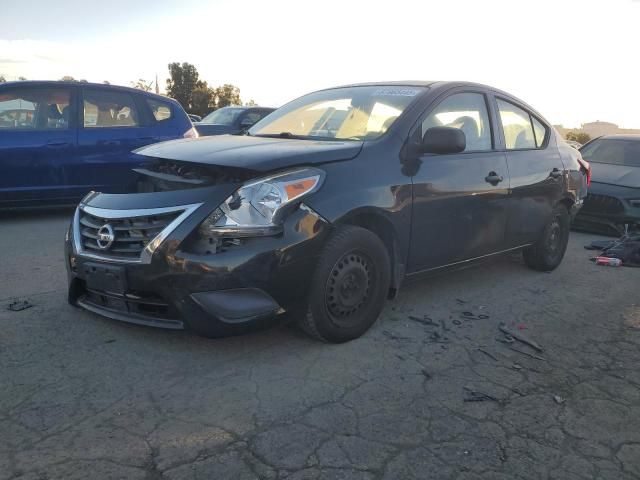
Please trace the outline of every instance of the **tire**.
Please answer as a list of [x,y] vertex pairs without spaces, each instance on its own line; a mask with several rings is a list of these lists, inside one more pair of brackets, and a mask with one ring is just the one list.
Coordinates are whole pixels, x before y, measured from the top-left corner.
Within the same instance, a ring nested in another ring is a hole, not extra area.
[[547,272],[554,270],[561,262],[565,254],[568,242],[570,227],[570,217],[567,209],[563,206],[559,206],[554,209],[552,218],[545,227],[542,235],[536,244],[523,250],[523,257],[526,265],[535,270]]
[[378,317],[385,303],[388,294],[390,282],[390,259],[386,247],[376,235],[365,229],[353,226],[342,226],[330,237],[321,254],[312,278],[306,314],[299,321],[300,327],[308,334],[322,341],[333,343],[342,343],[360,337],[371,327]]

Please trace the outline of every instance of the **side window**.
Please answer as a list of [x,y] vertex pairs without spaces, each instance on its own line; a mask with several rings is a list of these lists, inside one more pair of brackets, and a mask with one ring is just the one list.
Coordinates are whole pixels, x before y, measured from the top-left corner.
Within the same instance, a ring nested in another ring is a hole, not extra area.
[[257,112],[250,112],[248,113],[242,118],[241,123],[247,125],[252,125],[259,121],[262,117],[263,116],[261,112],[255,111]]
[[490,125],[485,96],[479,93],[458,93],[450,96],[440,103],[422,122],[422,136],[430,127],[445,126],[461,129],[465,133],[466,141],[465,151],[483,151],[492,149],[492,142]]
[[159,122],[171,119],[173,114],[169,105],[163,102],[148,98],[146,100],[147,104],[151,110],[155,120]]
[[114,92],[102,90],[84,89],[84,127],[88,128],[101,127],[133,127],[139,125],[139,118],[133,97],[129,94],[121,92]]
[[[536,148],[536,139],[529,113],[507,101],[497,99],[498,108],[503,129],[507,149],[527,149]],[[540,144],[541,146],[544,136]]]
[[30,89],[18,88],[0,92],[0,129],[17,130],[31,130],[64,129],[69,128],[69,115],[70,91],[63,89]]
[[542,147],[547,135],[547,128],[540,122],[532,116],[532,121],[534,130],[536,145],[538,148]]

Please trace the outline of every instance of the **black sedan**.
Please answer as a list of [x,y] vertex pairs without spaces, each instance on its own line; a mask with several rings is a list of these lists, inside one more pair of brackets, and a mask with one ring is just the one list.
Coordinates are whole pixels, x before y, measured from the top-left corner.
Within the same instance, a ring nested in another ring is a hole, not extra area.
[[608,234],[619,235],[631,229],[640,228],[640,135],[608,135],[593,140],[580,149],[582,156],[592,164],[592,182],[584,206],[574,222],[577,228]]
[[200,136],[207,136],[227,134],[237,135],[245,132],[257,122],[275,110],[273,108],[257,107],[224,107],[210,113],[200,121],[193,123]]
[[551,271],[561,263],[568,241],[570,222],[586,195],[587,177],[578,151],[559,139],[550,124],[530,106],[504,92],[478,84],[449,82],[363,84],[323,90],[296,99],[259,122],[244,135],[164,142],[137,151],[150,159],[142,169],[141,192],[121,195],[92,193],[78,207],[66,240],[70,302],[87,310],[119,320],[171,328],[190,328],[209,337],[234,334],[265,324],[287,312],[312,336],[328,342],[344,342],[360,336],[376,321],[388,297],[396,295],[405,280],[465,266],[505,252],[522,251],[525,263],[534,270]]

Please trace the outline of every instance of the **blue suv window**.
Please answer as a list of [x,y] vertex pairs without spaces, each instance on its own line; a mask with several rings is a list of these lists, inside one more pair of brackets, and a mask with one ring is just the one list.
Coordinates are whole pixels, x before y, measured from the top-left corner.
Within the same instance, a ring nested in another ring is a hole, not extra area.
[[131,95],[126,93],[86,89],[83,94],[84,98],[84,128],[105,127],[134,127],[139,125],[139,116],[134,99]]
[[153,99],[146,99],[148,105],[151,110],[156,121],[160,122],[171,119],[172,115],[171,109],[169,105],[163,102],[158,101]]
[[25,130],[67,129],[69,125],[69,113],[70,91],[63,89],[31,89],[20,88],[0,93],[0,129],[17,130]]

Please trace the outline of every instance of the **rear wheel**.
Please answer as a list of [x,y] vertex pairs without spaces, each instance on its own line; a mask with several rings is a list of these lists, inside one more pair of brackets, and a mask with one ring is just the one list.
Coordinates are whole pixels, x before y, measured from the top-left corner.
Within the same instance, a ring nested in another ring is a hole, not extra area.
[[541,237],[536,244],[523,250],[523,257],[525,262],[530,268],[541,271],[552,271],[560,264],[564,256],[568,242],[570,227],[570,218],[567,209],[563,206],[559,206],[554,209],[552,218],[546,226]]
[[329,240],[322,253],[312,279],[307,313],[300,321],[300,325],[305,332],[321,340],[334,343],[344,342],[357,338],[367,331],[378,317],[384,305],[389,288],[390,278],[390,261],[386,247],[376,235],[365,229],[353,226],[345,226],[339,228]]

